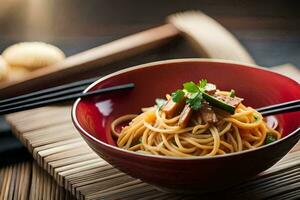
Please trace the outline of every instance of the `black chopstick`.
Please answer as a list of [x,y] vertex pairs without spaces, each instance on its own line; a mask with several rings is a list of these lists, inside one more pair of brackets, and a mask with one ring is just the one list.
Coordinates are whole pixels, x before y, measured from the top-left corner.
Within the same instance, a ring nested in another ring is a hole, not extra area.
[[21,100],[11,102],[4,104],[0,104],[0,110],[5,108],[6,109],[14,107],[21,106],[25,104],[32,103],[39,101],[45,100],[61,96],[64,96],[79,93],[83,92],[84,90],[88,85],[84,85],[76,87],[75,87],[64,90],[55,91],[51,93],[47,93],[43,95],[39,96],[35,96],[27,98],[24,98],[24,100],[21,99]]
[[0,100],[0,105],[11,103],[22,100],[27,99],[34,97],[37,97],[42,95],[51,94],[61,91],[66,91],[66,90],[81,86],[85,85],[89,85],[101,77],[94,77],[96,78],[92,78],[79,81],[71,83],[58,86],[42,90],[26,94],[10,98],[2,100]]
[[134,88],[134,84],[133,83],[129,83],[127,84],[126,84],[100,89],[86,93],[78,93],[59,97],[50,99],[42,100],[41,101],[37,99],[35,102],[33,102],[15,107],[0,109],[0,115],[8,114],[11,113],[25,110],[39,107],[56,103],[64,102],[65,101],[74,100],[78,98],[83,98],[95,96],[102,94],[113,92],[115,91],[126,90]]
[[263,107],[256,109],[258,111],[264,116],[274,115],[276,114],[280,114],[288,112],[295,112],[300,110],[300,100],[293,100],[295,101],[291,101],[282,103],[269,106]]
[[[109,92],[120,90],[130,89],[134,87],[133,83],[126,84],[98,90],[87,93],[82,93],[83,90],[91,83],[100,78],[97,77],[76,82],[55,87],[31,93],[7,99],[3,100],[0,100],[0,115],[6,114],[47,105],[75,99],[98,95]],[[263,107],[256,109],[258,111],[264,116],[279,114],[281,113],[299,111],[300,109],[300,100],[291,101],[282,103],[269,106]]]
[[257,109],[256,110],[260,112],[264,112],[264,111],[277,109],[286,107],[287,106],[299,105],[300,103],[300,98],[299,100],[295,100],[282,103],[268,106],[259,108]]
[[272,115],[281,114],[289,112],[293,112],[300,111],[300,105],[294,105],[292,106],[288,106],[276,109],[273,109],[260,112],[263,116],[267,116]]

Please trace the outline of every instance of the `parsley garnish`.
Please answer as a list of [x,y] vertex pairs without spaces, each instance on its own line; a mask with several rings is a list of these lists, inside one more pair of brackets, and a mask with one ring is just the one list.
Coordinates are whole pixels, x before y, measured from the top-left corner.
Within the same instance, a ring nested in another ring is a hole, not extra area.
[[172,100],[176,103],[177,103],[183,98],[185,94],[183,90],[177,90],[177,91],[172,93],[171,96]]
[[235,91],[236,90],[231,89],[230,93],[230,97],[235,97],[236,96]]
[[202,104],[202,93],[200,92],[196,92],[198,93],[193,93],[186,101],[186,102],[193,110],[197,110],[201,108]]
[[205,90],[203,89],[205,88],[207,84],[207,80],[206,79],[202,79],[199,83],[200,90],[201,89]]
[[139,144],[142,144],[142,137],[140,137],[139,140]]
[[187,82],[183,84],[183,90],[178,90],[175,92],[171,94],[172,99],[175,103],[179,102],[185,95],[187,97],[186,102],[193,110],[197,110],[201,108],[203,99],[202,94],[205,90],[205,88],[207,84],[207,80],[203,79],[205,80],[201,80],[198,85],[193,82]]
[[277,137],[272,134],[268,133],[267,134],[265,141],[265,144],[269,144],[276,141],[277,139],[275,138]]
[[188,92],[191,93],[195,93],[199,92],[199,89],[197,85],[193,82],[187,82],[183,84],[184,89]]
[[259,117],[257,115],[253,114],[253,116],[256,122],[257,120],[258,122]]

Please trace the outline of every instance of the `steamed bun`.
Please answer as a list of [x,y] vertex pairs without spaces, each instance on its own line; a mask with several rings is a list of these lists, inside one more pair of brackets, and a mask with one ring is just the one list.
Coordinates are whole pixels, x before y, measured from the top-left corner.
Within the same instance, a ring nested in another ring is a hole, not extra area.
[[3,57],[10,67],[23,67],[27,69],[32,70],[50,65],[60,61],[64,59],[65,58],[65,54],[58,48],[52,45],[41,42],[21,42],[23,43],[18,43],[11,46],[4,50],[2,54]]
[[6,75],[7,77],[8,70],[8,66],[6,62],[2,57],[1,55],[0,58],[0,81],[4,79],[5,79]]

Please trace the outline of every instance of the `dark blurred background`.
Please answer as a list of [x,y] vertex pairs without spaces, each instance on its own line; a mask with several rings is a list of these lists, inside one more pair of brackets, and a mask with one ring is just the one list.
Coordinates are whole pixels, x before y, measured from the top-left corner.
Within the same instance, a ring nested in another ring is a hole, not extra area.
[[1,0],[0,11],[0,51],[8,45],[16,41],[33,40],[40,40],[53,43],[59,46],[69,55],[102,44],[120,37],[126,35],[164,23],[166,16],[172,13],[192,9],[199,9],[215,19],[236,35],[239,40],[243,43],[254,57],[258,64],[266,66],[276,65],[289,62],[300,66],[300,16],[299,7],[297,1],[281,0],[267,0],[263,1],[257,0],[217,0],[213,1],[209,0],[166,0],[162,1],[154,0],[150,1],[142,0],[90,0],[86,1],[78,0]]
[[[207,0],[166,0],[162,1],[156,0],[149,1],[143,0],[90,0],[86,1],[80,0],[0,0],[0,52],[11,44],[22,41],[43,41],[58,45],[68,56],[76,53],[114,40],[133,33],[165,23],[166,16],[173,13],[188,10],[195,10],[199,9],[215,19],[234,34],[247,49],[259,65],[267,67],[287,63],[292,63],[300,68],[300,13],[297,1],[277,0],[222,0],[217,1]],[[111,69],[115,70],[120,66],[125,67],[151,61],[172,58],[200,56],[193,52],[183,39],[180,39],[162,48],[139,55],[124,61],[113,63]],[[7,156],[0,156],[0,164],[10,160],[25,159],[29,157],[22,145],[11,135],[9,127],[0,119],[0,154]]]

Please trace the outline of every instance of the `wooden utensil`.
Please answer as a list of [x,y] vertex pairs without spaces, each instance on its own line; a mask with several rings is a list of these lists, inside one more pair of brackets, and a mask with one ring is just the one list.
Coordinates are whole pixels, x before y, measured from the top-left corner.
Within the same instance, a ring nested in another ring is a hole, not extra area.
[[168,17],[168,22],[170,23],[119,39],[109,43],[74,55],[67,58],[63,61],[52,66],[29,73],[25,77],[18,76],[11,80],[0,84],[0,98],[5,98],[41,89],[48,88],[50,83],[52,87],[68,77],[78,75],[83,71],[91,70],[97,68],[101,69],[102,66],[110,63],[160,46],[170,41],[182,32],[195,48],[202,56],[207,57],[227,59],[251,63],[254,63],[253,59],[231,33],[210,17],[198,11],[188,12],[175,14]]
[[176,13],[168,17],[168,22],[174,25],[185,37],[199,54],[205,57],[232,60],[250,63],[255,63],[253,59],[235,37],[215,20],[199,11],[188,11],[181,13]]
[[30,91],[34,91],[36,88],[40,89],[50,87],[46,84],[50,82],[54,82],[60,79],[64,79],[68,76],[78,74],[82,71],[90,70],[96,67],[100,67],[101,66],[142,52],[148,50],[161,46],[172,39],[180,33],[173,25],[166,24],[161,26],[128,36],[109,43],[71,56],[67,58],[63,61],[54,65],[28,73],[27,75],[22,78],[16,79],[6,82],[0,83],[0,98],[10,97],[19,94],[23,94]]

